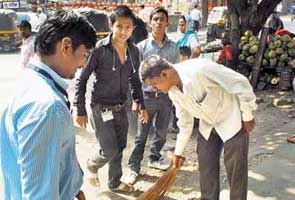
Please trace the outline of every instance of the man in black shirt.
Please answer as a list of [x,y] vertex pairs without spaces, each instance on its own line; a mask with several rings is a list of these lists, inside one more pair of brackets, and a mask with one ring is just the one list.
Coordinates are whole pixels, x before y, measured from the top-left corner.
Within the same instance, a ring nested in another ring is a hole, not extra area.
[[81,127],[86,127],[88,119],[85,107],[85,97],[87,81],[93,72],[95,76],[94,87],[91,98],[92,122],[100,147],[99,151],[95,152],[95,155],[88,160],[87,165],[91,175],[90,180],[92,184],[98,184],[97,170],[107,163],[109,164],[109,180],[108,185],[111,190],[117,192],[131,192],[135,189],[133,187],[120,181],[122,174],[122,165],[121,167],[123,149],[126,148],[128,127],[128,120],[125,106],[127,98],[128,84],[130,83],[133,100],[140,105],[139,113],[139,117],[143,122],[147,122],[147,114],[145,110],[143,96],[141,88],[142,86],[138,74],[139,62],[139,51],[137,47],[128,40],[130,37],[134,28],[135,17],[131,10],[125,6],[118,6],[110,16],[113,32],[107,37],[99,42],[96,48],[92,54],[86,68],[81,73],[77,81],[76,88],[77,90],[74,103],[77,107],[77,122]]

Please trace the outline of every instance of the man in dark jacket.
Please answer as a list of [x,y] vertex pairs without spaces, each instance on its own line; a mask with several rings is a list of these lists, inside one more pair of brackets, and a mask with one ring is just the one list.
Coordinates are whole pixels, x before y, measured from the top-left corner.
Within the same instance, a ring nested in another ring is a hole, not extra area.
[[111,190],[117,192],[133,192],[133,187],[120,181],[122,174],[122,154],[127,142],[128,120],[125,106],[127,98],[128,84],[130,83],[133,100],[140,105],[139,114],[139,118],[145,123],[147,120],[147,114],[145,110],[142,91],[138,73],[139,63],[139,51],[137,47],[128,40],[131,35],[134,28],[135,17],[131,10],[125,6],[118,6],[110,16],[111,23],[113,32],[110,35],[99,42],[90,59],[86,67],[81,73],[77,80],[75,102],[74,102],[77,107],[77,123],[82,127],[86,127],[88,120],[87,113],[85,107],[85,97],[87,81],[92,73],[95,75],[94,87],[91,98],[92,124],[94,128],[97,139],[100,145],[100,149],[88,160],[87,165],[91,175],[89,180],[94,184],[98,184],[97,170],[107,163],[109,164],[109,181],[108,185]]

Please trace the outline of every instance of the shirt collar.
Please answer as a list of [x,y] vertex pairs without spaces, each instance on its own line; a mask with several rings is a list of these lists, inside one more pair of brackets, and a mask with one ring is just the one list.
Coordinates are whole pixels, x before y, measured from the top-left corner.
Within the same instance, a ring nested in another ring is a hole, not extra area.
[[34,58],[31,58],[29,62],[31,64],[39,68],[44,70],[51,75],[55,82],[64,89],[66,90],[68,87],[68,83],[66,83],[66,81],[53,70],[48,66],[40,61]]
[[[103,39],[102,44],[104,46],[112,45],[112,39],[113,33],[110,33],[108,36]],[[128,38],[127,43],[129,47],[131,43],[131,42]]]
[[[148,39],[149,43],[150,43],[154,42],[155,44],[155,41],[153,36],[151,32],[148,37]],[[164,36],[163,46],[164,45],[170,41],[168,38],[166,34]]]

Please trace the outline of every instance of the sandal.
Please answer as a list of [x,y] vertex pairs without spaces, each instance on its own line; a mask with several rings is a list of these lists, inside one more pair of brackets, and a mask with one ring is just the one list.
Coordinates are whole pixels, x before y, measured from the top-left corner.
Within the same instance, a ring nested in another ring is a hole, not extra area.
[[100,182],[97,175],[98,174],[90,173],[87,178],[88,178],[88,182],[91,183],[89,184],[95,187],[100,187]]
[[125,194],[123,193],[127,194],[131,193],[135,191],[135,188],[131,185],[121,182],[121,184],[116,188],[110,188],[111,191],[118,193],[122,193]]
[[295,135],[293,136],[291,136],[287,138],[287,141],[291,143],[294,143],[295,145]]

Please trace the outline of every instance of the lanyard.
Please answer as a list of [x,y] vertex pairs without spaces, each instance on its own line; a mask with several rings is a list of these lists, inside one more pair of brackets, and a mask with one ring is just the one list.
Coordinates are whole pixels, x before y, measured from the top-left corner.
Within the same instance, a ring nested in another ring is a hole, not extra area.
[[38,73],[42,74],[42,75],[51,80],[54,84],[57,90],[63,94],[66,98],[66,102],[65,102],[68,109],[70,110],[70,102],[68,98],[68,94],[66,90],[59,85],[58,84],[52,77],[49,73],[44,70],[33,65],[29,64],[27,67],[32,69]]

